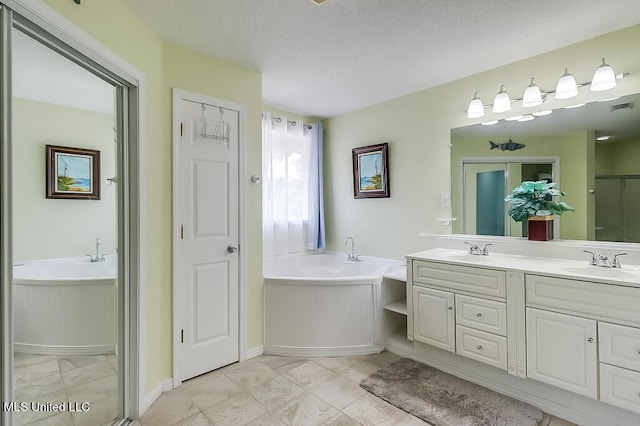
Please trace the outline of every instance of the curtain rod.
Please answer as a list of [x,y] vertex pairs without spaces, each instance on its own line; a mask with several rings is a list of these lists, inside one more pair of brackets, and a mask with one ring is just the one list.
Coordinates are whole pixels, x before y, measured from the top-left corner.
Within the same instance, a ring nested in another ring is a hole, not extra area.
[[[282,121],[282,117],[272,116],[272,120],[274,120],[279,123]],[[312,124],[304,123],[303,122],[303,127],[308,129],[312,129]],[[291,126],[295,126],[297,125],[297,121],[287,120],[287,123],[293,125]],[[264,113],[262,115],[264,118]]]

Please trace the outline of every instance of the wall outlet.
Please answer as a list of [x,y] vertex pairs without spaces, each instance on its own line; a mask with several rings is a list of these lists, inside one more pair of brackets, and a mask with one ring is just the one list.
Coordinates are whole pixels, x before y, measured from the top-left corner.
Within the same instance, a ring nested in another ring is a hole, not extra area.
[[445,208],[449,208],[451,205],[451,199],[450,192],[442,192],[441,195],[441,207]]

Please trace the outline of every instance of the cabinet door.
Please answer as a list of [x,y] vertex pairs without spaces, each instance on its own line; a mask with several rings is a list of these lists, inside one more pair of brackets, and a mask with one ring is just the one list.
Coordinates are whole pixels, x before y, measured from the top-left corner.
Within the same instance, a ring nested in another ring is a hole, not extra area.
[[455,352],[455,326],[454,295],[453,293],[416,286],[413,286],[413,293],[414,325],[414,339],[418,341],[432,345],[451,352]]
[[597,364],[596,321],[588,319],[530,308],[526,308],[527,348],[527,373],[528,377],[586,396],[597,399]]

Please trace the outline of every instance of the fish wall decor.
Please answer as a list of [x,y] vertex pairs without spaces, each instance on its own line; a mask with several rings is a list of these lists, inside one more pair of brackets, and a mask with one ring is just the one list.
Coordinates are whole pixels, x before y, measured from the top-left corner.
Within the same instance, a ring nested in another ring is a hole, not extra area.
[[521,149],[525,147],[527,145],[523,144],[517,143],[510,139],[509,140],[509,141],[505,143],[498,144],[493,142],[494,141],[489,141],[490,145],[490,150],[497,149],[499,149],[503,151],[507,150],[509,151],[513,151]]

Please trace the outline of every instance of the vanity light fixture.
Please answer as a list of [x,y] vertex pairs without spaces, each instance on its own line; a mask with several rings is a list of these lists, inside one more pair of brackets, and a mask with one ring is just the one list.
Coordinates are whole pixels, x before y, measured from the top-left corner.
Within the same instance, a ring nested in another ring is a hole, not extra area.
[[[575,78],[568,72],[568,68],[565,67],[564,73],[558,81],[555,90],[549,91],[542,91],[532,76],[530,85],[526,88],[522,98],[510,99],[507,93],[504,85],[501,85],[500,90],[496,95],[492,104],[484,105],[476,91],[470,102],[466,112],[468,118],[479,118],[485,116],[485,110],[490,107],[493,113],[501,113],[511,110],[511,103],[515,102],[522,101],[522,107],[527,108],[542,105],[546,100],[549,94],[554,94],[555,99],[561,100],[573,98],[579,94],[579,88],[586,86],[590,86],[590,90],[595,92],[608,90],[616,87],[616,80],[620,80],[630,75],[626,72],[616,74],[611,66],[607,64],[603,57],[602,64],[596,69],[591,82],[577,83]],[[549,114],[548,110],[543,110],[533,114],[535,116],[541,116]],[[583,105],[575,105],[570,107],[577,107]]]
[[568,99],[574,97],[578,95],[578,87],[577,83],[575,79],[572,75],[568,73],[568,68],[565,68],[565,72],[558,81],[555,92],[555,99]]
[[500,91],[496,95],[494,99],[493,107],[492,108],[492,112],[497,113],[505,112],[511,110],[511,102],[504,86],[505,85],[501,85]]
[[484,106],[477,92],[475,92],[474,96],[470,102],[467,111],[467,118],[477,118],[481,117],[485,115]]
[[543,98],[542,94],[533,77],[532,76],[530,85],[526,89],[523,96],[522,103],[522,107],[532,107],[540,105],[543,103]]
[[603,91],[611,89],[616,87],[616,75],[612,67],[605,63],[605,58],[602,58],[602,64],[598,67],[594,73],[591,83],[590,88],[591,91]]

